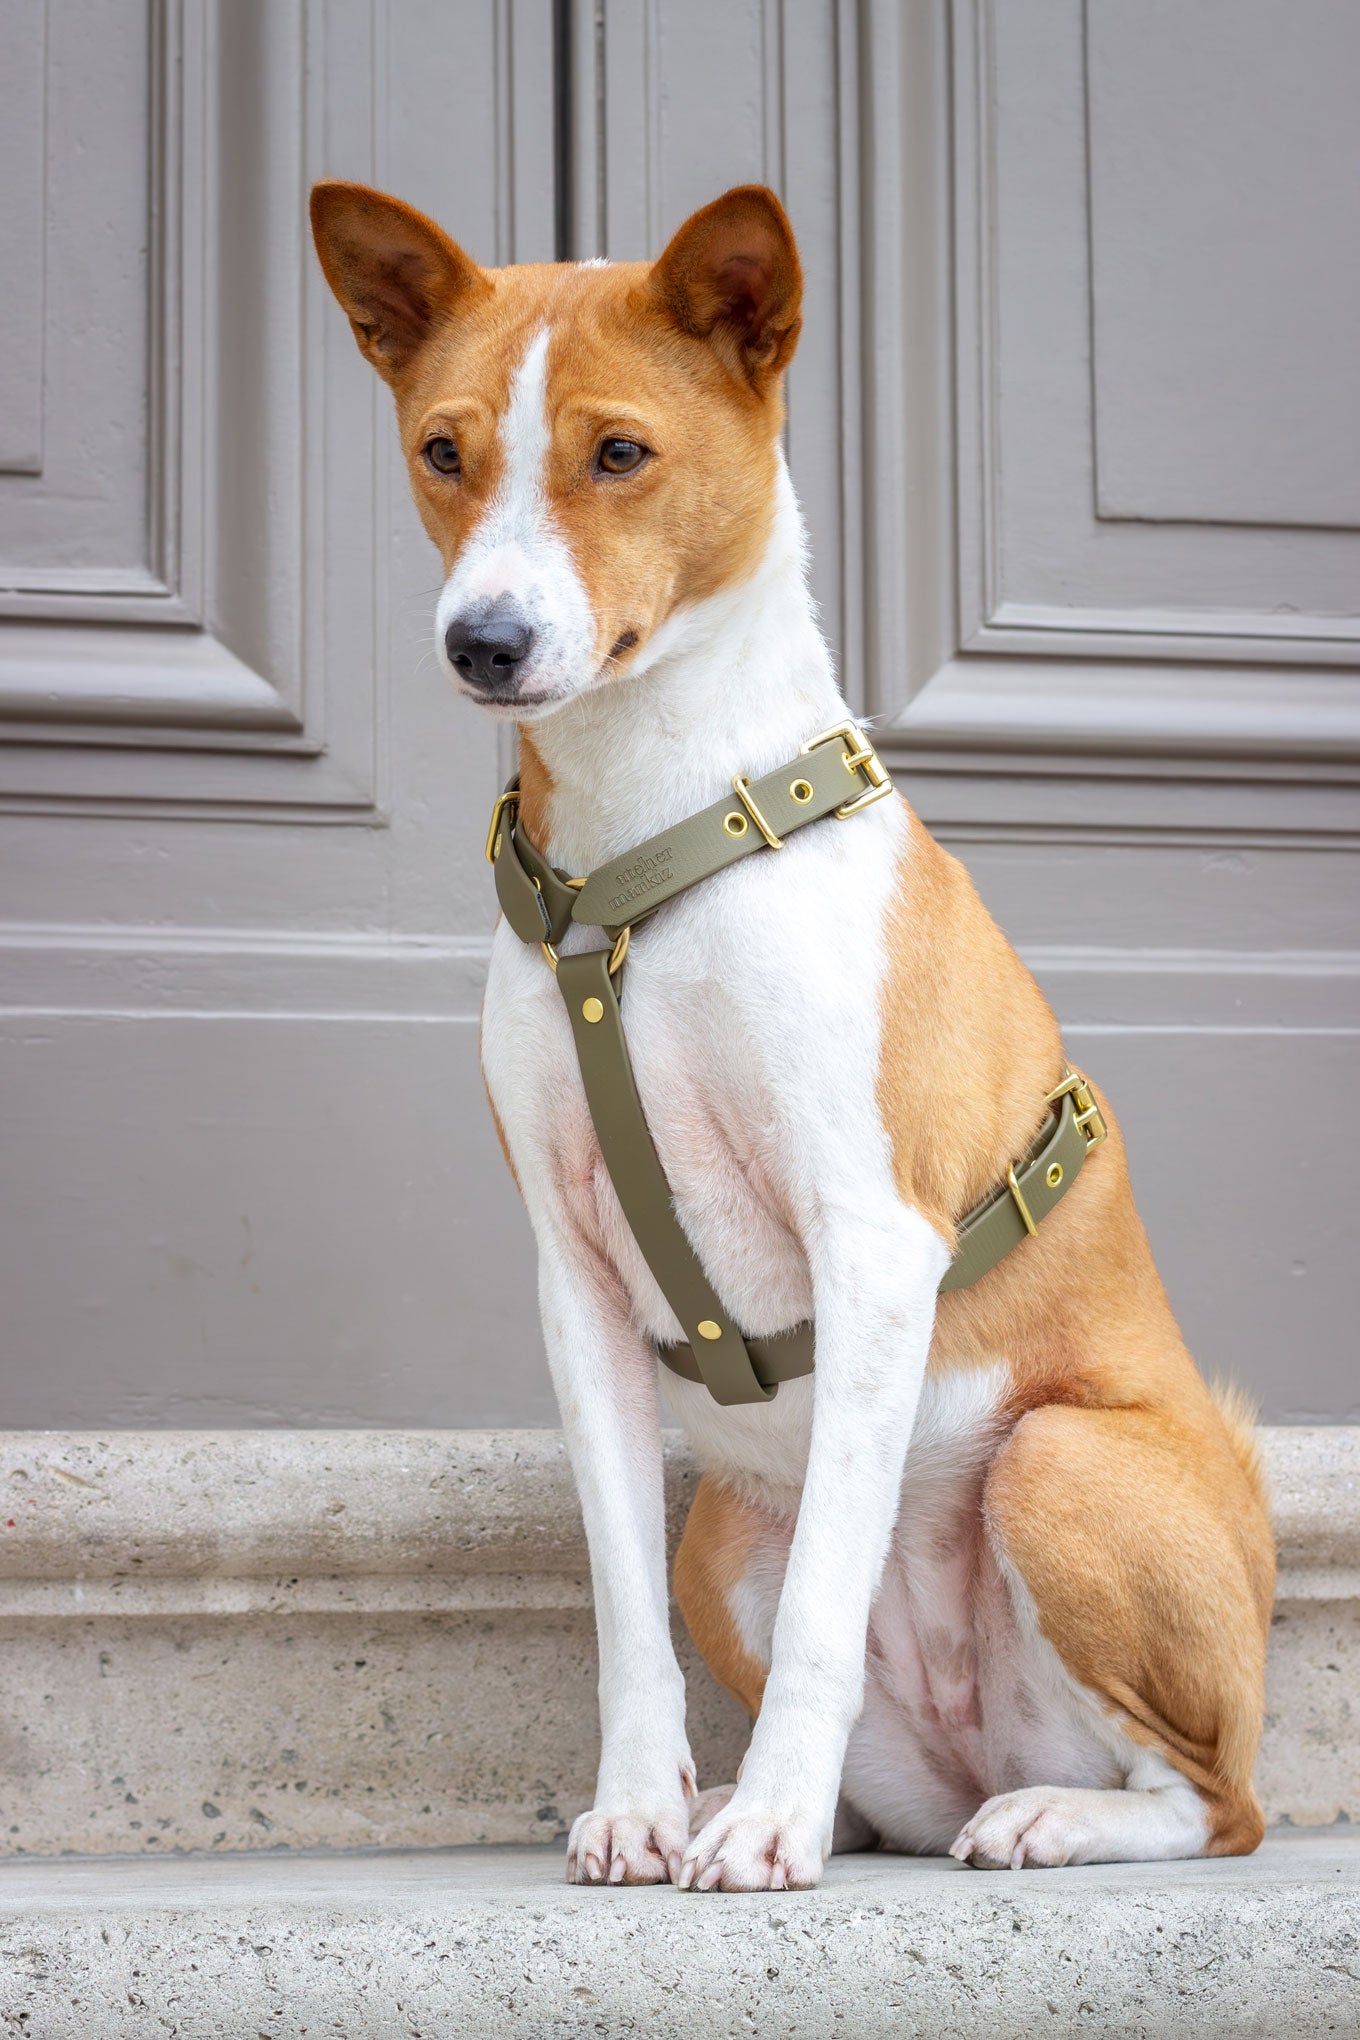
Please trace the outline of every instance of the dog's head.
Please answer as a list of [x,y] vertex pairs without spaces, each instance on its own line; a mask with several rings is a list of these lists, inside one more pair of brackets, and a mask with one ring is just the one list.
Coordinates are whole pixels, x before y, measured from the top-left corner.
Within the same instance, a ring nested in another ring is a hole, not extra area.
[[459,689],[494,712],[528,722],[623,672],[642,668],[665,620],[755,570],[772,524],[783,374],[800,332],[801,271],[792,232],[778,200],[765,187],[739,187],[690,217],[655,264],[556,264],[483,270],[429,219],[402,202],[362,186],[327,181],[312,191],[312,224],[321,264],[366,357],[392,388],[417,507],[447,573],[435,618],[438,652]]

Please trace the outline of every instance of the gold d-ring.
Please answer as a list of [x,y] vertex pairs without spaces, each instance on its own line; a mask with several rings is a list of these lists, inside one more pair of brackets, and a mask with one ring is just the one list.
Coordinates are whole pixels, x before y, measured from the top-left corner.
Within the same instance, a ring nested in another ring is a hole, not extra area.
[[[620,968],[628,950],[631,933],[631,926],[625,926],[616,939],[610,954],[608,969],[609,975],[615,975]],[[559,953],[550,941],[544,941],[539,945],[555,974],[558,968]]]

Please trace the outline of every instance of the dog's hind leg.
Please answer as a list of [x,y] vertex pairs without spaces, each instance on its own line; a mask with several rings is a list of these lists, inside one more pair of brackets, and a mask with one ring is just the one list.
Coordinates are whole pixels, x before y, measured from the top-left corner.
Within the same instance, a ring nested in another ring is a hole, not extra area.
[[1213,1419],[1193,1429],[1155,1410],[1050,1406],[1024,1415],[994,1462],[984,1490],[984,1519],[994,1554],[1010,1582],[1016,1622],[1037,1653],[1052,1647],[1069,1679],[1098,1705],[1100,1726],[1124,1752],[1123,1789],[1091,1790],[1036,1781],[989,1799],[964,1827],[951,1852],[981,1868],[1249,1853],[1261,1840],[1264,1822],[1250,1780],[1262,1715],[1265,1650],[1273,1587],[1273,1551],[1249,1449]]
[[675,1596],[691,1638],[713,1675],[741,1704],[752,1720],[758,1715],[767,1674],[774,1619],[793,1532],[793,1520],[781,1521],[709,1474],[701,1477],[674,1562],[673,1581]]

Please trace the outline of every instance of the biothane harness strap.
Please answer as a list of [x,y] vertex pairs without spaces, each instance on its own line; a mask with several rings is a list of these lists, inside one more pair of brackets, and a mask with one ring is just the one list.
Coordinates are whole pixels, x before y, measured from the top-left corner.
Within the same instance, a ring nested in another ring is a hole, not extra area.
[[[611,1181],[643,1257],[690,1341],[658,1349],[671,1371],[702,1384],[723,1404],[768,1401],[781,1383],[813,1368],[813,1327],[810,1321],[770,1338],[744,1338],[712,1287],[680,1221],[640,1103],[622,1024],[619,987],[632,929],[671,898],[756,850],[779,850],[789,832],[830,815],[845,820],[893,791],[889,776],[857,725],[847,721],[808,740],[797,759],[756,781],[734,778],[733,794],[578,880],[552,867],[519,829],[517,779],[496,801],[486,844],[501,908],[519,939],[540,944],[557,977],[571,1026],[591,1117]],[[1089,1149],[1105,1137],[1105,1125],[1084,1076],[1068,1070],[1046,1100],[1051,1116],[1025,1157],[1008,1169],[1006,1183],[961,1220],[954,1259],[940,1286],[946,1290],[970,1285],[1031,1233],[1071,1186]],[[613,938],[612,947],[561,957],[555,947],[572,923],[600,927]]]

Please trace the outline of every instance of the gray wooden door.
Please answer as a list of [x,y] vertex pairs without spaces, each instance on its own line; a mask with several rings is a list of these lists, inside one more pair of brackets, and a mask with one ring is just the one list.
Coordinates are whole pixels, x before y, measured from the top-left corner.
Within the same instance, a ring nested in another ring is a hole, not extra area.
[[1143,1213],[1199,1357],[1261,1390],[1273,1415],[1360,1415],[1352,1348],[1357,948],[1354,871],[1360,731],[1360,407],[1355,366],[1358,16],[1335,0],[910,0],[117,0],[3,0],[0,84],[0,918],[6,1423],[479,1423],[551,1421],[527,1231],[480,1098],[475,1020],[492,911],[480,857],[487,803],[507,760],[434,672],[427,639],[438,567],[408,504],[385,395],[360,360],[308,254],[303,200],[319,174],[376,181],[433,212],[485,261],[648,253],[690,208],[734,180],[766,178],[785,194],[807,259],[809,315],[791,386],[790,454],[815,542],[817,592],[851,692],[926,819],[962,853],[1124,1116]]

